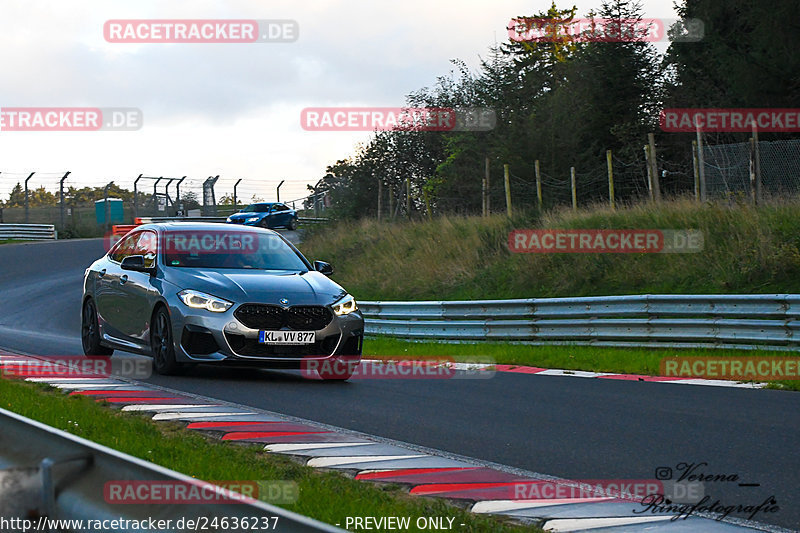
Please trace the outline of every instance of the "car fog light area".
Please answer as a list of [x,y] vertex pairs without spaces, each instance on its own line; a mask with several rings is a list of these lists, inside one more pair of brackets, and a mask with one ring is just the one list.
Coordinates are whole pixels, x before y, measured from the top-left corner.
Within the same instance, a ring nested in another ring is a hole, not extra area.
[[197,291],[187,289],[182,291],[178,295],[183,303],[189,307],[196,309],[205,309],[212,312],[222,313],[228,310],[234,303]]

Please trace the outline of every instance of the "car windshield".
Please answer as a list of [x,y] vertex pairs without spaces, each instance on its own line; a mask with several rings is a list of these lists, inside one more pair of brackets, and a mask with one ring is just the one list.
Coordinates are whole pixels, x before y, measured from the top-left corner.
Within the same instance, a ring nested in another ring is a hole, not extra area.
[[242,210],[242,212],[255,212],[260,213],[265,212],[269,212],[271,204],[251,204]]
[[278,235],[252,232],[218,233],[207,232],[202,235],[196,235],[181,231],[167,233],[164,237],[164,264],[169,267],[226,269],[246,269],[300,271],[308,270],[308,266],[295,251]]

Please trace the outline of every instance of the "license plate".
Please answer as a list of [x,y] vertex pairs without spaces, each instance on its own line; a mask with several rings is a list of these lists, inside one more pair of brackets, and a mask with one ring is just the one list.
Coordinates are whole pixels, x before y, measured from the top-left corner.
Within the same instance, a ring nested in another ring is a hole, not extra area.
[[312,331],[287,331],[283,330],[271,331],[262,331],[259,332],[259,343],[274,345],[300,345],[311,344],[316,341],[316,332]]

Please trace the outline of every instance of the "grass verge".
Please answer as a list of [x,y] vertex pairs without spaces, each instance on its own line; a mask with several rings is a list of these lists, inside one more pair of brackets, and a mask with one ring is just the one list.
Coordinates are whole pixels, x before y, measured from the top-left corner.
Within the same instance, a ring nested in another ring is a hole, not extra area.
[[[614,348],[573,345],[550,345],[540,346],[505,343],[447,343],[413,342],[387,337],[369,338],[364,344],[364,356],[390,357],[457,356],[488,357],[497,363],[561,369],[648,375],[659,375],[661,358],[678,356],[685,357],[789,357],[793,352],[758,350],[697,349],[641,348]],[[770,382],[770,388],[800,391],[800,381],[796,380]]]
[[282,507],[330,524],[344,524],[346,516],[409,516],[413,525],[417,517],[434,516],[455,518],[454,524],[466,524],[458,530],[468,532],[541,532],[538,528],[512,524],[498,517],[474,515],[443,500],[410,496],[398,485],[376,485],[354,480],[336,472],[323,472],[300,464],[284,456],[265,453],[259,445],[234,445],[223,443],[186,429],[179,423],[157,423],[144,416],[123,413],[81,396],[65,396],[62,392],[48,387],[14,380],[0,379],[0,403],[2,407],[54,427],[126,453],[203,480],[281,480],[294,481],[298,484],[300,497],[296,503]]

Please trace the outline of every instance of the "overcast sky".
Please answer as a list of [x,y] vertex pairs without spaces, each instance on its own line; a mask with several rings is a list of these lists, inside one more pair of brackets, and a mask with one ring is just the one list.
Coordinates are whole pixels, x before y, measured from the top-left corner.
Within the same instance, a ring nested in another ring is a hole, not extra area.
[[[352,154],[357,143],[370,138],[368,133],[304,131],[300,125],[300,110],[314,106],[402,106],[407,93],[435,83],[436,77],[451,71],[450,59],[459,58],[475,69],[491,44],[506,39],[506,24],[514,16],[531,14],[548,9],[550,0],[406,0],[402,1],[360,0],[108,0],[86,1],[2,0],[0,7],[0,56],[4,75],[0,87],[0,107],[131,107],[141,109],[145,125],[134,132],[0,132],[0,193],[5,200],[12,185],[36,170],[30,185],[56,189],[59,176],[66,170],[73,172],[67,182],[75,186],[98,185],[112,180],[129,189],[137,174],[171,177],[187,176],[189,188],[199,186],[208,175],[221,175],[216,189],[217,197],[230,191],[236,178],[245,178],[239,188],[239,198],[261,197],[272,201],[278,181],[286,179],[281,195],[284,200],[306,196],[305,185],[321,178],[327,165]],[[109,19],[151,19],[291,19],[299,23],[299,40],[291,43],[211,44],[125,44],[105,42],[102,25]],[[645,0],[645,17],[676,17],[669,1]],[[600,0],[576,2],[580,16],[600,7]]]

